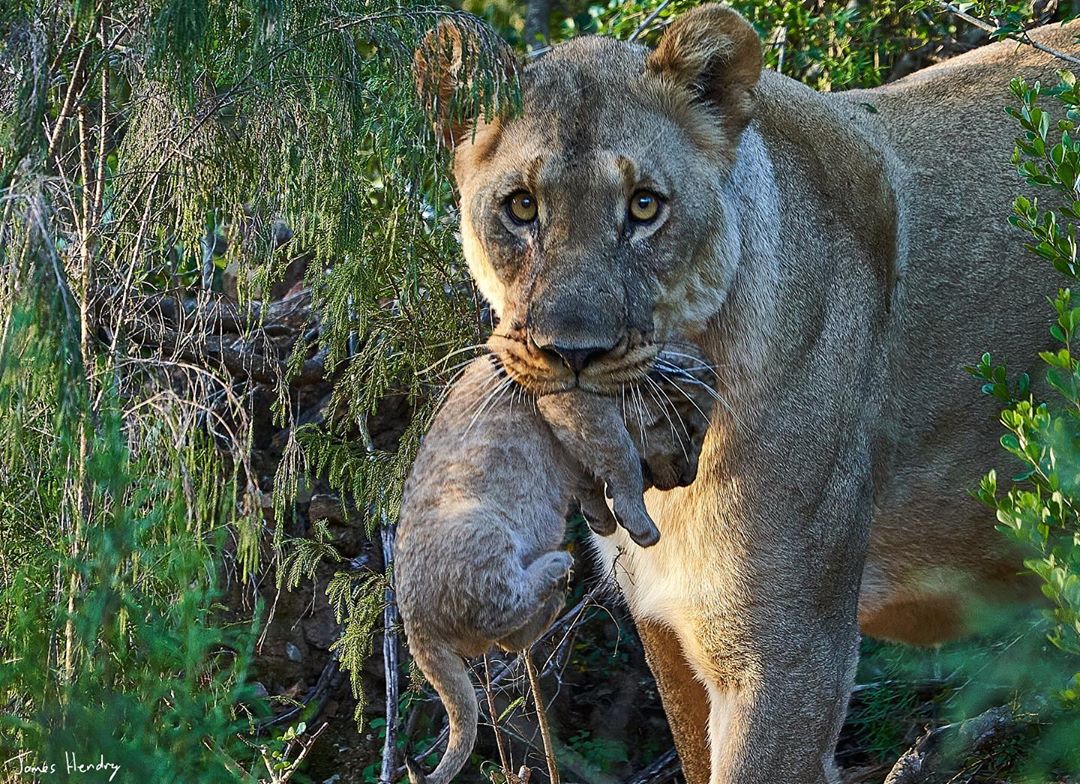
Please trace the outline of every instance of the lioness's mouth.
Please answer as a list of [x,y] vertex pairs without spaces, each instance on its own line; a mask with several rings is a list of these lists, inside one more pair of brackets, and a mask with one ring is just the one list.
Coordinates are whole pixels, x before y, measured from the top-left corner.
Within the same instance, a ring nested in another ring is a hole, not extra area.
[[626,338],[614,348],[576,372],[558,357],[531,344],[530,340],[503,334],[493,334],[487,344],[505,370],[523,389],[537,396],[564,391],[578,387],[593,393],[611,396],[620,394],[627,385],[639,381],[652,370],[660,349],[658,345],[647,341],[634,346]]

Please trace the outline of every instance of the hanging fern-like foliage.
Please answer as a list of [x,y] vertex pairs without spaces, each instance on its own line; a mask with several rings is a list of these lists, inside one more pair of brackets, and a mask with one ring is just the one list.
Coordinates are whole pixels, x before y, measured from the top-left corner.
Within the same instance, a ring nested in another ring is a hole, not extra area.
[[[0,5],[0,610],[5,666],[0,682],[2,749],[55,755],[62,741],[86,732],[150,780],[237,780],[239,770],[255,777],[260,756],[235,739],[258,710],[240,711],[251,635],[221,628],[211,610],[226,581],[243,581],[282,561],[296,490],[323,473],[370,522],[393,519],[431,395],[446,375],[430,371],[448,351],[478,341],[483,325],[457,249],[444,164],[412,85],[411,58],[418,41],[447,11],[427,2],[246,0],[19,0]],[[344,572],[331,583],[331,600],[346,632],[335,648],[346,668],[357,668],[369,649],[385,586],[383,576]],[[312,316],[290,346],[268,327],[268,292],[300,254],[306,259]],[[273,389],[272,416],[288,433],[277,477],[263,476],[251,460],[260,389]],[[418,413],[399,446],[380,452],[366,436],[367,418],[391,392]],[[465,100],[507,104],[513,92],[492,67],[496,39],[476,25],[478,76]],[[313,368],[334,383],[331,410],[320,424],[300,426],[295,379]],[[318,536],[283,564],[288,582],[339,556]],[[129,720],[92,724],[91,717],[118,708]],[[228,275],[237,281],[229,299],[222,294]]]

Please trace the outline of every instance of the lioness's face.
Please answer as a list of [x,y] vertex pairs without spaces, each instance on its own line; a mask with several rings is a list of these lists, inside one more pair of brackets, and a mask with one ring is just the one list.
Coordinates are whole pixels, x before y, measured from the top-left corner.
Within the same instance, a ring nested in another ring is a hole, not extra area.
[[[747,121],[749,88],[741,86],[736,55],[750,58],[753,84],[760,70],[760,44],[741,17],[718,7],[706,7],[672,25],[657,51],[601,38],[583,38],[559,47],[530,64],[522,74],[523,113],[479,125],[457,141],[454,172],[460,194],[463,247],[473,276],[500,318],[491,345],[512,377],[536,394],[579,386],[599,393],[617,394],[625,383],[646,375],[662,343],[701,331],[720,305],[729,282],[710,260],[727,229],[721,204],[723,180],[733,161],[738,135]],[[749,56],[739,51],[749,29]],[[743,38],[732,41],[732,24]]]

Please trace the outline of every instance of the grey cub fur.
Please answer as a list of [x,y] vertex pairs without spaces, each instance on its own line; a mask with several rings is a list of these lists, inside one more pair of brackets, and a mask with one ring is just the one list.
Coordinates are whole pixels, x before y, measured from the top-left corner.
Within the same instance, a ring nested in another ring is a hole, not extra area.
[[447,751],[436,770],[427,777],[410,761],[410,781],[446,784],[466,762],[475,742],[478,714],[477,701],[463,658],[478,656],[495,644],[507,650],[522,650],[535,641],[561,611],[573,564],[572,556],[562,548],[567,514],[575,498],[594,532],[610,535],[620,523],[641,547],[656,544],[660,535],[642,502],[646,481],[664,490],[692,482],[714,393],[707,383],[706,363],[681,351],[660,354],[650,379],[618,400],[573,389],[532,400],[502,396],[476,414],[481,403],[505,375],[491,355],[475,359],[452,389],[421,448],[406,485],[399,526],[395,575],[397,598],[412,654],[448,710],[450,733]]

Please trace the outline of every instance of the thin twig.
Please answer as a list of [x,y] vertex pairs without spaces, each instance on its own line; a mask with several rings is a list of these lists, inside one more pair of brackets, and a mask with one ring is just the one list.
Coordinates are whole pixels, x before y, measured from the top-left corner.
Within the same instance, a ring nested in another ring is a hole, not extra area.
[[[306,739],[297,739],[300,750],[295,759],[290,761],[284,769],[278,769],[277,764],[264,750],[261,755],[265,766],[271,777],[270,784],[286,784],[298,771],[302,763],[313,747],[318,738],[329,726],[329,722],[324,722],[317,731],[312,734]],[[286,747],[286,754],[291,751],[292,743]]]
[[508,778],[512,774],[511,765],[502,734],[499,729],[498,716],[494,699],[494,694],[492,686],[489,658],[486,652],[483,658],[485,677],[484,689],[486,693],[491,724],[495,737],[503,773]]
[[638,38],[652,23],[661,12],[670,4],[671,0],[663,0],[642,22],[628,39],[631,43],[635,42]]
[[[1026,30],[1021,33],[1005,33],[1006,37],[1019,43],[1031,46],[1037,50],[1069,63],[1080,66],[1080,58],[1042,44],[1032,39]],[[999,34],[999,29],[987,22],[971,15],[949,2],[938,2],[939,7],[968,23],[990,34]]]
[[542,739],[548,772],[551,784],[560,784],[560,778],[544,702],[540,688],[539,678],[535,666],[532,661],[530,652],[526,650],[521,653],[529,680]]
[[[101,87],[97,170],[92,213],[94,217],[95,224],[100,222],[102,217],[101,209],[103,201],[106,160],[106,149],[108,121],[109,80],[110,72],[107,66],[101,68]],[[108,0],[103,5],[99,25],[102,47],[106,46],[108,41],[108,28],[107,21],[109,10]],[[101,57],[108,58],[108,52],[103,52]]]

